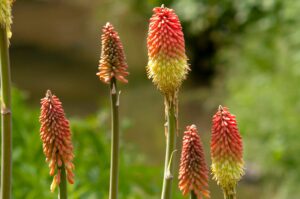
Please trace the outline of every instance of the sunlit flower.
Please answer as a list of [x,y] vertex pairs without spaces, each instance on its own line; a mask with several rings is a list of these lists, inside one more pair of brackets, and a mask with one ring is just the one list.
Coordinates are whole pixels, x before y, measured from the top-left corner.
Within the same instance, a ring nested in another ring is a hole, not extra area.
[[181,25],[179,20],[173,9],[167,8],[163,6],[161,7],[157,7],[153,9],[154,13],[150,19],[149,29],[148,34],[147,42],[148,50],[148,62],[147,69],[148,77],[152,79],[154,83],[163,94],[171,95],[178,90],[186,76],[189,69],[187,62],[187,57],[185,53],[185,46],[184,37]]
[[129,73],[127,71],[128,65],[127,65],[124,52],[123,47],[118,34],[114,29],[114,27],[109,23],[108,23],[103,27],[102,32],[103,32],[101,38],[102,42],[101,59],[100,57],[99,68],[98,67],[99,71],[97,74],[99,76],[100,80],[104,82],[105,83],[110,83],[111,79],[115,78],[121,82],[126,83],[129,81],[125,78],[127,77]]
[[197,129],[195,125],[187,126],[187,127],[183,137],[183,144],[180,163],[179,178],[179,189],[182,191],[183,195],[187,195],[189,192],[193,191],[198,199],[200,199],[204,196],[209,198],[210,196],[208,189],[208,169],[205,160],[203,148],[202,143],[198,134]]
[[233,194],[237,183],[241,178],[244,174],[243,148],[242,139],[239,133],[235,116],[230,113],[226,107],[219,106],[217,113],[213,117],[211,145],[212,169],[213,177],[223,189],[223,190],[229,194]]
[[60,183],[61,179],[61,170],[65,167],[67,179],[72,185],[74,182],[74,173],[73,175],[74,166],[72,162],[74,157],[73,152],[73,147],[71,139],[71,133],[69,125],[69,121],[65,118],[65,114],[63,109],[62,104],[59,99],[48,90],[45,97],[41,99],[41,110],[40,121],[41,125],[40,132],[40,136],[43,143],[43,150],[46,157],[46,162],[49,163],[50,173],[51,176],[54,176],[51,186],[52,193]]

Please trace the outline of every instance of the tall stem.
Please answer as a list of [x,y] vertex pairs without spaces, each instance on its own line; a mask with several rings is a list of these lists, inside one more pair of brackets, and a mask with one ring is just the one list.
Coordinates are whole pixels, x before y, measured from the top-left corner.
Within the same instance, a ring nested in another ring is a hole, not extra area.
[[10,68],[8,44],[7,31],[4,26],[0,26],[0,54],[1,54],[0,58],[1,62],[1,116],[2,114],[1,123],[2,144],[1,149],[2,154],[1,163],[1,199],[11,199],[11,195],[12,163],[12,132],[11,127],[12,129],[11,118],[11,83]]
[[168,128],[167,135],[166,151],[165,158],[164,176],[163,183],[163,187],[162,192],[161,199],[171,199],[172,197],[172,189],[173,175],[175,170],[174,157],[172,157],[172,153],[176,150],[176,125],[177,127],[176,120],[176,115],[175,108],[176,108],[173,102],[171,103],[167,102],[165,102],[169,104],[167,116],[167,130]]
[[69,198],[67,196],[67,183],[66,174],[65,165],[63,164],[61,168],[61,181],[59,185],[59,199],[65,199]]
[[111,92],[111,104],[112,124],[112,128],[111,149],[111,158],[110,177],[110,184],[109,199],[117,199],[118,195],[118,182],[119,152],[119,105],[117,89],[116,84],[116,79],[112,77],[111,84],[111,88],[110,86]]
[[193,192],[195,191],[191,191],[190,194],[190,199],[197,199],[197,195]]

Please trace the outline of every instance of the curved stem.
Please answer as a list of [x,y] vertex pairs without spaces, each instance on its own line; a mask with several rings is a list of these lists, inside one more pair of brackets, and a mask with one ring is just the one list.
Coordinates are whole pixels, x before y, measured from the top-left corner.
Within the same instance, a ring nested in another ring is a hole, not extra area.
[[1,121],[1,125],[2,143],[1,150],[2,154],[1,163],[1,199],[11,199],[11,190],[12,168],[12,139],[11,108],[11,83],[10,68],[8,44],[7,32],[6,27],[0,26],[0,49],[1,57],[0,55],[1,65],[1,116],[2,114]]
[[175,170],[174,157],[172,159],[172,154],[176,149],[176,125],[177,127],[176,120],[176,110],[175,112],[176,107],[175,107],[174,103],[170,103],[167,112],[168,110],[167,117],[167,141],[166,146],[165,163],[164,172],[163,187],[162,192],[161,199],[171,199],[172,197],[172,189],[173,175]]
[[59,199],[65,199],[69,198],[67,196],[67,183],[66,174],[65,165],[63,164],[61,168],[61,181],[59,185]]
[[110,177],[110,182],[109,199],[117,199],[118,195],[118,185],[119,155],[119,105],[117,89],[116,84],[116,79],[112,77],[111,84],[111,88],[110,86],[111,92],[111,104],[112,124],[112,128],[111,149],[111,158]]

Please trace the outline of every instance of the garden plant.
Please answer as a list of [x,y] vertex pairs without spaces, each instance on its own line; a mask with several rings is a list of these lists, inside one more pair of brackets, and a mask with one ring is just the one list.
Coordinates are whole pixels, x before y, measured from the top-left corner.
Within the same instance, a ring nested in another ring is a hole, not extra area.
[[[211,192],[209,186],[210,173],[222,190],[225,199],[237,199],[238,182],[246,172],[243,157],[243,143],[237,124],[236,117],[230,113],[228,108],[215,103],[217,110],[216,114],[212,117],[210,151],[212,163],[210,169],[206,160],[203,144],[195,124],[188,125],[184,133],[178,128],[180,119],[179,110],[180,89],[183,82],[188,76],[190,69],[186,52],[186,46],[181,22],[174,9],[162,6],[155,7],[149,21],[148,35],[146,40],[148,51],[148,62],[145,72],[160,92],[164,101],[164,109],[162,113],[166,117],[161,128],[165,136],[165,160],[161,165],[163,173],[162,180],[161,199],[172,199],[173,189],[179,189],[184,197],[188,195],[192,199],[210,198]],[[34,118],[40,122],[40,147],[43,151],[50,170],[49,173],[53,178],[50,188],[51,193],[58,190],[58,199],[67,199],[73,188],[66,189],[81,179],[76,174],[76,168],[80,169],[80,161],[86,161],[77,159],[76,150],[77,145],[73,143],[71,124],[67,118],[59,98],[48,89],[45,96],[41,100],[40,118]],[[102,28],[101,45],[101,52],[97,76],[104,83],[108,85],[111,104],[111,125],[105,123],[106,127],[111,129],[109,195],[109,199],[121,198],[119,194],[119,176],[125,171],[120,168],[121,157],[120,152],[120,124],[122,120],[118,111],[123,106],[118,83],[128,84],[127,78],[129,74],[124,49],[119,34],[111,23],[107,22]],[[12,164],[12,125],[11,100],[11,82],[10,77],[9,42],[11,35],[10,25],[12,21],[11,12],[12,0],[0,0],[0,35],[1,91],[1,135],[2,139],[1,148],[1,199],[12,199],[12,170],[15,165]],[[47,176],[39,176],[40,181],[47,181]],[[177,138],[183,133],[182,141]],[[109,161],[105,155],[102,161]],[[180,161],[176,157],[181,154]],[[178,146],[182,145],[181,153]],[[91,78],[96,77],[91,73]],[[75,165],[75,160],[79,163]]]

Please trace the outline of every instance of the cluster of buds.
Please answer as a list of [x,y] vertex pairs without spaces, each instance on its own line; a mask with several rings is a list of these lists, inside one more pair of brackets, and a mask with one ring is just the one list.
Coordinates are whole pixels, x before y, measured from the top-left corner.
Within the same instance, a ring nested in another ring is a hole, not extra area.
[[126,83],[129,81],[125,78],[127,77],[129,73],[127,71],[128,66],[126,62],[124,50],[118,34],[114,29],[114,27],[109,23],[108,23],[103,27],[102,32],[103,32],[101,38],[102,44],[101,57],[99,63],[99,72],[96,74],[99,76],[100,80],[104,82],[105,83],[110,83],[113,77],[114,78],[115,78],[121,82]]
[[187,62],[187,57],[185,53],[185,46],[184,37],[181,25],[179,20],[173,9],[166,8],[162,4],[162,7],[157,7],[153,9],[154,14],[152,16],[150,20],[147,42],[148,52],[148,62],[147,69],[148,77],[152,79],[154,83],[162,93],[169,97],[174,95],[181,85],[183,80],[185,79],[189,69]]
[[7,32],[7,37],[10,38],[12,34],[11,32],[11,28],[12,18],[11,13],[13,0],[0,0],[0,24],[1,28],[5,28]]
[[[152,9],[154,13],[150,20],[147,42],[149,58],[147,68],[148,77],[151,78],[160,91],[168,97],[174,97],[186,76],[189,69],[185,52],[185,47],[183,34],[181,25],[178,17],[173,10],[163,6]],[[235,116],[230,113],[226,107],[219,106],[217,113],[213,117],[211,145],[212,170],[213,178],[222,188],[225,194],[230,195],[235,194],[235,188],[237,183],[244,174],[243,149],[242,139],[239,133]],[[50,191],[54,191],[55,187],[60,184],[61,172],[65,169],[68,181],[72,184],[74,183],[73,147],[71,139],[71,133],[68,120],[65,118],[65,114],[59,99],[48,90],[45,97],[41,101],[41,109],[40,122],[41,124],[40,135],[43,142],[43,150],[50,169],[50,175],[54,176]],[[211,193],[208,190],[208,169],[205,160],[203,146],[195,125],[187,126],[183,139],[183,144],[180,163],[179,178],[179,188],[185,196],[191,192],[199,199],[204,197],[209,198]],[[105,83],[111,83],[113,79],[126,83],[128,74],[127,70],[128,66],[126,62],[123,47],[118,34],[109,22],[103,27],[102,42],[102,49],[98,75],[101,81]],[[0,22],[2,26],[12,23],[7,21],[8,17],[10,21],[10,11],[9,1],[0,1],[1,9]]]
[[197,129],[195,125],[187,126],[187,127],[183,137],[183,144],[180,163],[179,178],[179,189],[182,191],[183,195],[187,195],[190,192],[194,192],[198,199],[200,199],[204,196],[209,198],[210,196],[208,189],[208,169],[205,161],[204,152],[201,140],[198,134]]
[[241,178],[244,174],[243,149],[242,139],[239,133],[235,116],[230,113],[226,107],[219,106],[217,113],[213,117],[213,123],[212,130],[211,147],[212,169],[213,177],[218,183],[222,188],[227,195],[235,194],[235,188],[237,183]]
[[61,175],[62,169],[65,169],[68,182],[72,184],[74,183],[74,173],[73,175],[74,166],[72,162],[74,157],[73,152],[73,147],[71,139],[71,133],[69,125],[69,121],[65,118],[65,114],[60,101],[59,98],[54,95],[48,90],[45,97],[41,99],[41,110],[40,121],[41,125],[40,132],[40,136],[43,143],[43,151],[46,157],[46,162],[49,163],[50,173],[51,176],[54,176],[53,181],[50,188],[53,193],[56,187],[60,184],[61,179]]

